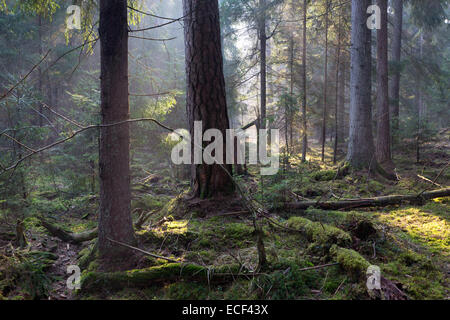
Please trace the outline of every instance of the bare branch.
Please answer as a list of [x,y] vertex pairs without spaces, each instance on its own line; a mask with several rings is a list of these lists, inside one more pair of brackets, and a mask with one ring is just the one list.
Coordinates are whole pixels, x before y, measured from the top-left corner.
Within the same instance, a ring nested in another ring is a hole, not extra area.
[[1,100],[5,98],[15,89],[23,82],[24,82],[33,71],[45,60],[51,51],[51,49],[50,48],[41,60],[31,68],[31,70],[18,82],[14,85],[4,94],[0,97],[0,101]]

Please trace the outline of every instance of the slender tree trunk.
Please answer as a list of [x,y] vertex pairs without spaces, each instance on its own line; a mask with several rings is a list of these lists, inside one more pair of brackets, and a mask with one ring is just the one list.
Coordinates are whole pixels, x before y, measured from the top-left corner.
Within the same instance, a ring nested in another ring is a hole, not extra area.
[[329,21],[328,17],[329,11],[329,0],[325,0],[326,2],[325,25],[325,57],[324,76],[323,99],[323,107],[322,130],[322,150],[321,159],[323,163],[325,159],[326,130],[327,114],[327,92],[328,86],[327,88],[328,80],[328,37]]
[[338,119],[339,113],[339,96],[340,66],[341,44],[341,16],[339,13],[338,30],[338,42],[336,50],[336,85],[335,118],[335,137],[334,146],[333,163],[336,164],[337,160],[337,156],[339,136],[339,123]]
[[[37,20],[38,18],[38,31],[39,51],[39,55],[41,58],[43,53],[42,44],[42,18],[40,14],[39,14]],[[38,67],[38,85],[39,93],[43,98],[43,84],[42,69],[40,65]],[[42,102],[39,102],[39,127],[43,127],[43,116],[42,118],[43,111],[43,107]],[[40,157],[42,161],[42,156],[40,156]]]
[[[420,150],[422,137],[423,123],[425,112],[423,100],[422,84],[422,78],[420,74],[417,77],[417,102],[418,120],[417,118],[418,124],[416,142],[416,162],[419,163],[421,157]],[[419,42],[419,55],[422,60],[423,57],[423,49],[424,37],[423,33],[426,31],[422,30],[420,35]]]
[[400,93],[400,85],[401,67],[400,69],[401,61],[401,45],[402,35],[403,13],[403,0],[393,0],[394,17],[393,22],[392,56],[392,60],[394,67],[392,79],[390,83],[390,87],[389,91],[391,96],[390,101],[391,105],[390,110],[392,117],[393,141],[395,141],[395,135],[398,135],[399,125],[399,115]]
[[391,162],[390,126],[389,102],[388,87],[388,39],[387,14],[388,0],[377,0],[377,4],[381,11],[381,28],[377,30],[377,133],[376,146],[377,158],[379,163],[386,163]]
[[347,78],[348,71],[347,56],[343,55],[341,51],[339,79],[340,84],[338,102],[338,110],[339,108],[338,117],[338,135],[339,139],[338,142],[338,146],[344,142],[348,135],[348,130],[347,126],[348,122],[346,116],[346,95],[348,86],[347,83],[348,76]]
[[306,37],[307,31],[306,33],[307,23],[307,12],[308,0],[304,0],[303,5],[303,37],[302,60],[302,74],[303,84],[302,107],[302,135],[303,139],[302,144],[302,161],[304,162],[306,161],[307,147],[308,149],[307,136],[307,90],[306,63],[307,65],[306,58],[306,43],[307,45]]
[[[186,105],[191,135],[194,139],[194,121],[202,121],[202,128],[203,132],[209,129],[219,129],[225,139],[229,123],[227,111],[225,83],[223,69],[223,59],[221,47],[219,9],[217,0],[183,0],[184,17],[186,16],[184,27],[185,39],[185,49],[187,84],[187,101]],[[225,155],[215,155],[224,165],[215,164],[211,165],[204,164],[191,164],[191,185],[194,196],[204,198],[226,193],[230,193],[233,189],[233,184],[229,175],[232,171],[232,165],[225,165]],[[192,139],[191,150],[194,158],[196,148]]]
[[351,52],[350,109],[350,119],[349,142],[347,158],[351,165],[356,168],[373,168],[376,163],[372,129],[371,75],[371,30],[367,28],[366,24],[368,16],[366,11],[372,1],[368,0],[352,0],[352,28],[351,35],[352,39]]
[[[111,239],[131,245],[135,243],[135,239],[130,209],[131,197],[130,185],[129,148],[130,144],[129,125],[125,124],[103,127],[100,131],[99,167],[100,179],[100,206],[99,229],[99,251],[102,257],[106,259],[122,258],[130,251],[109,241]],[[106,125],[128,120],[129,116],[128,87],[128,39],[127,0],[100,0],[100,23],[99,30],[101,45],[101,104],[102,124]]]
[[[293,151],[293,134],[292,130],[293,116],[294,104],[293,106],[294,88],[294,53],[295,45],[292,30],[290,34],[289,45],[289,68],[290,80],[289,78],[290,86],[289,92],[290,96],[290,102],[288,116],[289,114],[288,120],[289,118],[289,126],[290,146]],[[288,150],[288,154],[291,154],[291,150]]]
[[266,104],[267,100],[266,93],[266,71],[267,67],[266,54],[267,45],[266,24],[266,0],[260,0],[259,3],[260,16],[259,19],[259,29],[260,51],[260,92],[261,100],[260,98],[261,108],[261,116],[260,129],[266,129]]

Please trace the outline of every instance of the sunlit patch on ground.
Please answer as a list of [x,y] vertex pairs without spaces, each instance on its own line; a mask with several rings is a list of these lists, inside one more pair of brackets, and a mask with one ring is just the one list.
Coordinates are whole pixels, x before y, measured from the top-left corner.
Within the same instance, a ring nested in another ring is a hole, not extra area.
[[447,205],[440,205],[443,210],[438,212],[427,210],[427,207],[421,208],[407,208],[391,211],[382,215],[380,219],[384,222],[401,229],[409,234],[412,238],[417,240],[428,247],[433,252],[437,252],[446,256],[450,256],[450,225],[448,221],[450,214]]

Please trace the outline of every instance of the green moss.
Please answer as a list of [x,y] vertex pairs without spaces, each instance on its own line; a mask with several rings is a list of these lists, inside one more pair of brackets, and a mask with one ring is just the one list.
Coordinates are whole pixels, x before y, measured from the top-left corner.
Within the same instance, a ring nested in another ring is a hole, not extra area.
[[260,289],[259,299],[287,300],[298,299],[307,296],[310,292],[311,288],[318,288],[321,284],[321,277],[319,273],[314,271],[301,271],[300,269],[305,266],[310,266],[310,264],[304,264],[302,265],[295,263],[283,261],[273,266],[273,269],[280,269],[283,271],[276,271],[267,275],[258,277],[256,280],[255,286]]
[[165,294],[164,297],[165,299],[184,300],[205,300],[209,298],[210,291],[207,285],[197,284],[199,283],[185,282],[180,282],[174,283],[167,285],[164,289]]
[[167,197],[161,196],[155,196],[151,194],[144,194],[142,195],[141,195],[136,199],[132,201],[132,209],[137,209],[148,210],[153,210],[162,208],[167,202],[168,201]]
[[180,279],[189,279],[207,282],[214,278],[214,274],[234,272],[238,272],[240,266],[224,266],[213,269],[206,268],[201,266],[190,264],[168,263],[163,265],[144,269],[139,269],[122,272],[105,273],[103,272],[87,272],[82,277],[81,284],[83,292],[90,292],[100,289],[116,289],[126,287],[145,287],[153,284],[157,282],[167,282],[176,281]]
[[257,294],[252,285],[252,281],[246,280],[236,280],[238,281],[234,281],[232,285],[224,292],[224,299],[227,300],[257,300],[258,298]]
[[382,192],[386,187],[382,184],[375,180],[370,180],[368,184],[368,190],[373,193],[378,194]]
[[370,264],[368,261],[357,252],[351,249],[340,248],[334,244],[330,250],[330,254],[335,257],[337,261],[343,269],[353,276],[358,278],[364,276]]
[[324,245],[328,245],[337,244],[342,246],[346,246],[350,244],[352,240],[350,235],[346,232],[340,229],[330,225],[312,221],[301,217],[291,217],[287,222],[287,226],[290,228],[299,230],[304,232],[309,239],[317,244]]
[[311,175],[314,180],[319,181],[332,181],[336,176],[336,171],[334,170],[321,170],[323,171],[319,171],[315,172]]

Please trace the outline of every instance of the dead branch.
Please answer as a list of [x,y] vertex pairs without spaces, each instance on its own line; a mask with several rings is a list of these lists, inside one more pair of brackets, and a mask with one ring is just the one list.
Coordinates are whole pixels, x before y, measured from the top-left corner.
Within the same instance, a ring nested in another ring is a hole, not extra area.
[[36,154],[40,153],[61,144],[66,142],[72,139],[79,134],[91,129],[113,127],[111,126],[121,125],[127,123],[132,123],[136,122],[149,121],[153,122],[159,126],[169,131],[174,132],[175,130],[164,125],[155,119],[151,118],[140,118],[138,119],[131,119],[115,123],[109,124],[92,125],[84,127],[77,131],[72,132],[69,136],[65,138],[48,145],[35,150],[25,155],[20,159],[18,160],[12,165],[4,169],[1,173],[15,169],[21,163],[25,160]]
[[16,88],[23,82],[24,82],[33,71],[45,60],[51,51],[51,49],[47,51],[47,53],[41,59],[38,63],[34,65],[26,75],[14,85],[4,94],[0,97],[0,101],[1,100],[5,98]]

